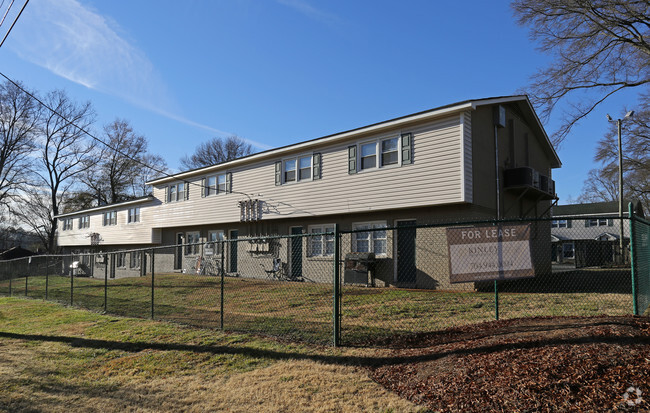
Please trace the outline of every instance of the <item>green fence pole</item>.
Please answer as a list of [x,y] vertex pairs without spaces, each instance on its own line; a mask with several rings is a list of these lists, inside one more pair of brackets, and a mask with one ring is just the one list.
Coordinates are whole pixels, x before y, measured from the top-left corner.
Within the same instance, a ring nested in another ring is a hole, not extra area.
[[70,306],[73,306],[73,297],[74,281],[73,283],[74,277],[74,269],[72,265],[72,261],[74,258],[75,257],[71,256],[70,273]]
[[499,303],[498,284],[498,280],[494,280],[494,293],[495,313],[495,320],[499,320]]
[[49,276],[49,256],[46,256],[45,259],[45,268],[46,266],[45,275],[45,299],[47,302],[48,298]]
[[31,266],[29,260],[31,260],[31,258],[28,258],[27,267],[27,269],[25,273],[25,297],[28,297],[28,280],[30,273]]
[[155,284],[154,282],[155,278],[154,269],[155,255],[155,251],[152,247],[151,258],[151,311],[151,318],[153,321],[155,314]]
[[340,256],[340,242],[339,225],[335,223],[334,232],[334,257],[333,261],[334,265],[333,280],[333,344],[335,347],[340,345],[340,291],[340,270],[339,266]]
[[221,277],[220,290],[221,288],[220,295],[220,329],[223,330],[224,328],[224,288],[225,278],[224,280],[225,274],[225,246],[224,241],[221,241]]
[[629,234],[630,242],[630,254],[631,276],[632,295],[633,315],[639,315],[637,299],[635,265],[635,260],[634,229],[634,213],[632,203],[628,203],[628,210],[630,221],[630,230]]
[[108,254],[104,254],[104,270],[105,274],[104,279],[104,311],[106,314],[107,310],[107,300],[108,280]]
[[9,268],[9,295],[11,298],[12,294],[12,287],[13,269],[13,264],[11,263],[8,264]]

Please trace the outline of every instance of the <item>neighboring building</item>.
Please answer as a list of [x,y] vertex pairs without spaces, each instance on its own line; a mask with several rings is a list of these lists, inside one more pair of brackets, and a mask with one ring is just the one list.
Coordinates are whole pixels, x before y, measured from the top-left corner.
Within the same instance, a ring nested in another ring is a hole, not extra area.
[[[552,208],[553,219],[551,223],[552,243],[552,262],[573,264],[578,268],[592,266],[599,266],[625,262],[630,251],[624,251],[622,256],[620,249],[620,236],[619,203],[619,201],[564,205],[559,205]],[[623,230],[624,246],[629,245],[629,221],[624,221]],[[643,217],[643,209],[640,202],[633,202],[633,208],[636,215]],[[625,209],[629,201],[624,201]],[[623,216],[628,215],[627,208]]]
[[[551,200],[555,198],[552,169],[560,167],[561,163],[526,95],[466,101],[255,154],[231,161],[152,180],[153,195],[148,198],[59,215],[58,245],[70,251],[111,250],[273,235],[318,233],[331,230],[336,222],[344,230],[375,228],[446,221],[495,218],[499,209],[501,217],[531,217],[548,216]],[[380,263],[375,274],[380,284],[426,288],[449,288],[449,266],[435,258],[447,249],[443,228],[432,230],[426,240],[419,230],[406,229],[353,236],[343,252],[372,251]],[[264,276],[258,265],[238,266],[243,256],[269,263],[271,256],[279,254],[293,274],[304,274],[313,280],[331,282],[331,266],[323,266],[323,261],[332,260],[332,241],[326,237],[315,237],[281,246],[268,242],[238,243],[238,249],[225,252],[226,271],[247,276]],[[156,251],[156,271],[179,271],[185,267],[186,260],[198,253],[197,248],[178,248],[167,249],[167,261]],[[533,247],[533,260],[537,272],[550,271],[550,250]],[[548,245],[550,241],[549,224],[535,226],[533,242]],[[126,256],[118,260],[126,273],[132,258],[142,265],[142,258]],[[495,132],[498,136],[498,160],[499,180],[495,175],[496,163]]]

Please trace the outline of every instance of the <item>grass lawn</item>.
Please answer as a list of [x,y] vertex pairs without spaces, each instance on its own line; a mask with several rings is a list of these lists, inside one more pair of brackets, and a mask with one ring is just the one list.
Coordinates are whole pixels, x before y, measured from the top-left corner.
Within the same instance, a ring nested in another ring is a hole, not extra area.
[[3,355],[0,359],[0,411],[23,412],[205,412],[220,411],[243,412],[309,411],[318,412],[353,411],[384,412],[416,412],[426,410],[399,398],[368,378],[365,370],[358,368],[386,356],[386,351],[377,349],[344,349],[302,344],[291,344],[244,334],[228,334],[209,329],[190,328],[174,323],[104,315],[65,307],[54,303],[16,298],[0,298],[0,345]]
[[[219,278],[184,274],[156,274],[154,278],[154,319],[175,321],[201,327],[220,328],[222,319],[224,330],[260,333],[325,344],[332,342],[332,286],[305,282],[284,282],[226,277],[223,289],[224,310],[221,314],[221,284]],[[342,339],[345,344],[367,343],[393,335],[432,331],[495,319],[494,292],[452,292],[356,287],[344,286],[342,295],[341,318]],[[632,299],[630,293],[597,291],[581,292],[575,288],[567,292],[550,291],[540,292],[515,292],[511,289],[499,294],[499,315],[501,319],[535,316],[563,316],[622,315],[631,313]],[[133,317],[150,318],[152,311],[152,278],[145,277],[110,279],[106,293],[106,309],[108,313]],[[100,311],[104,310],[104,279],[75,278],[72,300],[75,306]],[[12,295],[45,298],[45,277],[14,278],[11,285]],[[50,276],[48,280],[47,299],[70,304],[70,278]],[[0,294],[9,294],[9,282],[4,280],[0,282]]]

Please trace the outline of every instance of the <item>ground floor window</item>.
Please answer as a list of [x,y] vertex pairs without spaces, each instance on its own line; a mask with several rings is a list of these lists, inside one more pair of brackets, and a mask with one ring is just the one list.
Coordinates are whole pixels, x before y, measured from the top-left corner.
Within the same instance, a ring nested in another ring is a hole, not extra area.
[[307,227],[310,234],[319,234],[317,235],[311,235],[309,239],[309,256],[313,257],[322,256],[332,256],[334,253],[334,234],[323,235],[323,233],[334,232],[334,224],[327,224],[323,225],[316,225]]
[[133,269],[140,268],[141,264],[141,253],[140,251],[130,252],[130,256],[129,267]]
[[374,222],[369,222],[353,223],[352,228],[354,230],[367,230],[369,231],[356,232],[352,234],[352,243],[354,252],[373,252],[377,256],[385,256],[387,252],[387,232],[385,229],[387,225],[386,221],[376,221]]
[[200,245],[198,244],[200,241],[200,232],[196,231],[197,232],[186,232],[186,242],[185,255],[195,255],[199,253]]
[[568,243],[564,243],[563,246],[563,257],[566,258],[574,258],[574,250],[575,250],[573,241]]
[[223,242],[225,239],[225,234],[223,230],[213,230],[208,232],[207,247],[208,249],[212,250],[212,254],[216,255],[221,256],[223,252]]
[[116,255],[116,267],[120,268],[124,268],[126,265],[126,253],[122,252],[118,252]]

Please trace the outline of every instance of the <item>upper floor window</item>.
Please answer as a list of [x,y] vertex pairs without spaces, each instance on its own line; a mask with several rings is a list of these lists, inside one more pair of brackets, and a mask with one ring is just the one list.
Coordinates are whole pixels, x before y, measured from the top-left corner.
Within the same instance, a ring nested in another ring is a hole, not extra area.
[[374,222],[353,223],[352,228],[354,230],[366,230],[368,231],[353,232],[353,244],[354,252],[372,252],[377,256],[385,256],[387,252],[387,232],[385,228],[387,227],[386,221],[378,221]]
[[83,216],[79,218],[79,220],[78,225],[79,229],[85,228],[89,228],[90,226],[90,217],[88,216]]
[[73,228],[73,222],[72,218],[64,218],[62,221],[62,229],[63,231],[68,230],[72,230]]
[[372,170],[385,167],[409,164],[412,163],[412,133],[404,133],[399,136],[395,136],[362,143],[348,147],[348,173],[353,174],[359,171]]
[[277,185],[294,182],[317,180],[321,178],[321,153],[315,153],[311,155],[304,155],[276,162],[276,174],[275,179]]
[[204,196],[214,195],[227,192],[227,174],[222,174],[209,176],[205,179],[204,192]]
[[552,220],[551,223],[551,227],[554,228],[568,228],[569,226],[568,221],[566,220]]
[[132,207],[134,208],[129,208],[128,213],[128,223],[131,223],[140,222],[140,207]]
[[188,198],[189,193],[188,192],[188,188],[189,190],[188,184],[184,183],[185,182],[180,182],[175,184],[169,185],[167,189],[167,202],[181,201]]
[[108,211],[103,214],[103,226],[116,225],[117,223],[117,212],[115,211]]
[[608,219],[606,218],[597,218],[593,219],[590,219],[586,220],[586,226],[589,227],[608,226]]

